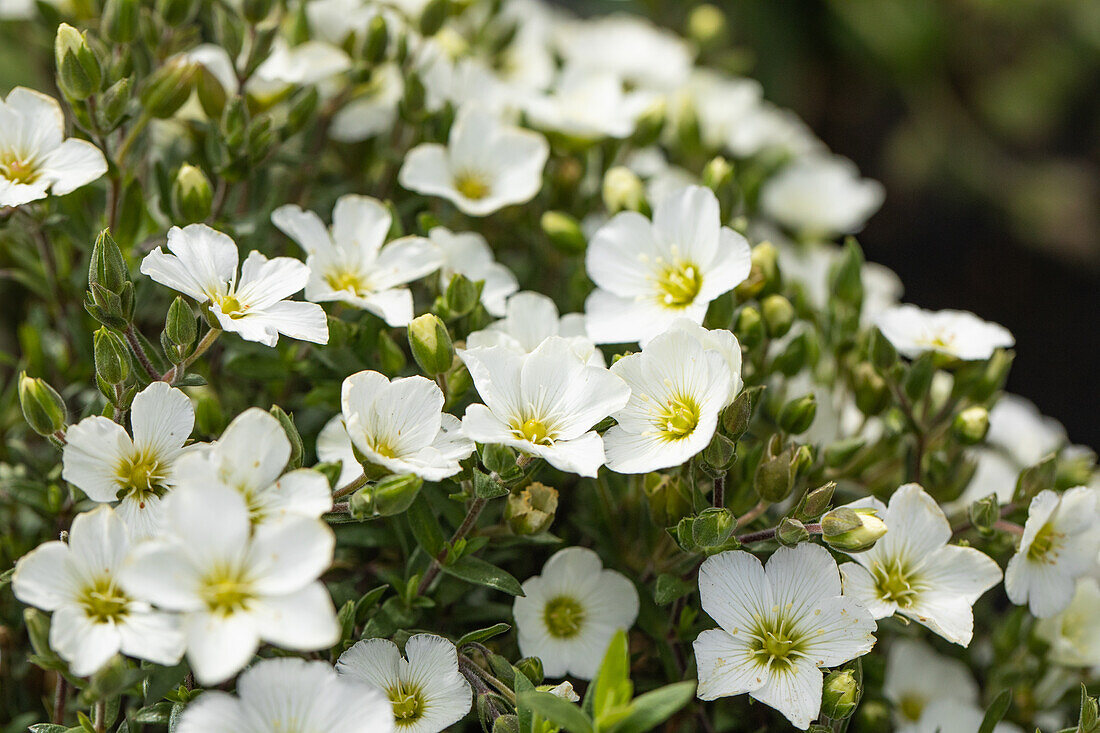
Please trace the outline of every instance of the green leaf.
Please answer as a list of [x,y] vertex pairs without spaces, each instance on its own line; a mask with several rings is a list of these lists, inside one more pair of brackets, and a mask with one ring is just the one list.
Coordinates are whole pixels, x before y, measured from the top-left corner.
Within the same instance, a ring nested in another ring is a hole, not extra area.
[[665,686],[639,696],[632,702],[630,714],[611,728],[608,733],[640,733],[651,730],[665,721],[691,701],[695,693],[696,685],[694,681],[689,680]]
[[570,733],[594,733],[593,724],[580,708],[574,704],[549,692],[534,691],[518,694],[518,702],[541,717],[560,726]]
[[66,733],[70,729],[65,726],[51,723],[40,723],[29,726],[30,733]]
[[669,604],[694,590],[695,586],[674,575],[663,573],[657,577],[654,587],[654,600],[657,605],[662,606]]
[[[520,733],[533,733],[533,714],[530,708],[521,702],[518,702],[516,709]],[[513,682],[513,688],[518,698],[526,693],[535,692],[535,687],[525,675],[521,674],[515,674]]]
[[446,573],[472,583],[496,589],[512,595],[521,597],[525,595],[519,582],[510,574],[504,570],[476,557],[466,556],[450,565],[443,565],[442,570]]
[[985,715],[979,728],[978,733],[992,733],[995,727],[1003,718],[1007,712],[1011,703],[1012,694],[1010,689],[1006,689],[999,693],[987,709]]
[[506,632],[512,628],[508,623],[499,623],[490,627],[479,629],[468,633],[462,636],[456,643],[456,647],[462,647],[463,645],[475,642],[483,642]]
[[431,509],[425,496],[422,492],[409,508],[406,513],[410,528],[419,545],[433,558],[439,555],[445,547],[445,540],[441,526]]
[[593,716],[598,721],[603,721],[617,709],[629,704],[633,691],[633,686],[629,678],[629,655],[626,632],[620,629],[612,638],[604,657],[594,683]]

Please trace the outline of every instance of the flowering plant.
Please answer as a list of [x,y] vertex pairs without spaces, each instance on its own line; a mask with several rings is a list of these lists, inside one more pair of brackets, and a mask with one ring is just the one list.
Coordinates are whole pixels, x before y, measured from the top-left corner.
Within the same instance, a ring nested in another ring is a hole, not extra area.
[[48,31],[59,97],[19,87],[0,100],[0,239],[5,305],[0,440],[0,706],[7,731],[368,732],[610,733],[784,729],[884,731],[1100,730],[1088,688],[1100,666],[1100,495],[1094,456],[1023,399],[1003,392],[1015,342],[1009,330],[968,313],[903,305],[896,275],[865,260],[854,235],[882,202],[882,187],[827,150],[792,114],[763,100],[759,84],[724,71],[721,12],[709,5],[691,11],[688,39],[629,14],[581,20],[535,0],[76,0],[0,4],[0,17],[27,30],[29,50]]

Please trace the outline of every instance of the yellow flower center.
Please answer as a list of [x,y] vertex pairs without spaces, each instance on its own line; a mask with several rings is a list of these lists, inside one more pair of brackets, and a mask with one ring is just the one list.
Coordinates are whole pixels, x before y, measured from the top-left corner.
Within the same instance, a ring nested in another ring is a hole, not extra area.
[[788,628],[787,619],[782,616],[772,618],[756,618],[756,627],[748,633],[752,640],[750,645],[751,653],[757,663],[777,671],[787,670],[805,655],[803,637],[792,628]]
[[568,639],[574,637],[580,632],[586,617],[585,610],[577,600],[571,597],[562,595],[551,599],[545,606],[543,616],[545,625],[551,636],[561,639]]
[[118,493],[118,499],[131,497],[137,500],[140,506],[144,509],[144,500],[154,496],[159,496],[164,493],[166,476],[156,456],[148,453],[139,453],[123,459],[116,468],[116,478],[122,486]]
[[226,296],[220,296],[215,299],[218,306],[223,313],[234,319],[239,319],[245,317],[248,306],[243,304],[235,295],[228,295]]
[[664,264],[660,269],[656,278],[656,285],[658,293],[658,301],[662,306],[672,308],[683,308],[692,304],[699,293],[702,286],[702,276],[695,264],[691,262],[677,258],[672,263]]
[[479,200],[483,199],[489,195],[491,188],[486,176],[474,171],[463,171],[456,174],[454,178],[454,185],[456,190],[466,198],[472,200]]
[[878,594],[885,601],[896,603],[898,607],[904,609],[910,607],[915,600],[922,587],[915,579],[911,570],[903,566],[900,560],[895,559],[884,563],[876,563],[871,571]]
[[31,184],[38,178],[38,172],[32,161],[22,160],[14,153],[0,154],[0,176],[14,183],[21,184]]
[[699,422],[700,412],[698,405],[691,397],[683,395],[676,395],[668,400],[658,415],[658,430],[663,438],[670,441],[683,439],[692,434]]
[[1053,552],[1053,557],[1050,557],[1062,535],[1056,531],[1052,522],[1048,522],[1037,533],[1028,550],[1027,555],[1028,559],[1033,562],[1048,562],[1053,563],[1057,556],[1057,552]]
[[900,702],[899,707],[901,713],[907,720],[915,722],[919,720],[925,706],[925,700],[917,695],[910,694],[903,697]]
[[79,596],[78,601],[89,618],[95,623],[106,623],[119,621],[127,615],[130,598],[117,588],[109,575],[98,578],[90,585],[85,587]]
[[425,703],[422,692],[416,687],[402,682],[386,691],[392,705],[395,722],[399,727],[411,725],[423,716]]
[[349,291],[357,295],[359,295],[368,290],[361,276],[357,273],[350,270],[333,270],[324,276],[325,282],[335,291]]
[[536,418],[529,418],[517,427],[512,428],[516,437],[524,439],[538,445],[547,445],[551,443],[548,427],[540,420]]
[[250,580],[245,575],[242,569],[226,566],[216,568],[200,581],[200,596],[210,611],[228,616],[235,612],[245,610],[255,597]]

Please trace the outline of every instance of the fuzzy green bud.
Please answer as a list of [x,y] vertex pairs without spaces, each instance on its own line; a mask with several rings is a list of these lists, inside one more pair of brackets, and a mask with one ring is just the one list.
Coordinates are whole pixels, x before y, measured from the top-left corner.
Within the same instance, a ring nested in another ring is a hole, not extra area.
[[448,314],[453,317],[459,317],[469,314],[479,302],[482,287],[461,274],[454,274],[451,279],[444,293],[443,300]]
[[717,6],[710,4],[703,4],[694,8],[689,15],[686,28],[688,37],[697,43],[703,48],[708,48],[718,46],[728,37],[729,29],[725,14]]
[[367,63],[372,65],[381,61],[385,55],[389,41],[388,29],[385,19],[381,14],[377,14],[371,20],[368,25],[362,47],[362,59]]
[[726,436],[736,443],[748,429],[752,415],[752,391],[742,390],[731,404],[725,408],[721,415],[721,426]]
[[712,475],[722,475],[731,468],[736,459],[736,446],[735,442],[720,432],[715,432],[711,441],[701,454],[705,467],[709,469]]
[[192,19],[197,11],[200,4],[199,0],[156,0],[156,10],[161,19],[169,26],[180,26]]
[[631,138],[631,142],[638,147],[646,147],[652,145],[659,139],[664,128],[667,117],[667,103],[662,99],[657,99],[648,106],[637,119],[635,126],[635,131]]
[[712,548],[720,546],[727,542],[731,536],[736,525],[736,521],[732,513],[729,509],[721,507],[710,507],[702,511],[692,522],[692,541],[698,546],[704,548]]
[[548,211],[543,213],[540,222],[541,227],[553,246],[565,254],[580,254],[586,250],[587,242],[579,223],[575,218],[565,212],[557,211]]
[[505,504],[504,517],[506,523],[513,533],[523,536],[536,535],[548,530],[554,519],[558,504],[558,493],[555,488],[536,482],[529,485],[519,492],[510,494]]
[[836,482],[829,482],[821,486],[808,492],[803,500],[799,509],[799,514],[803,517],[809,519],[819,516],[825,512],[832,500],[836,486]]
[[285,131],[288,135],[302,131],[315,114],[319,104],[319,93],[316,86],[310,86],[298,91],[291,100],[287,115],[287,119]]
[[194,342],[197,336],[197,330],[196,317],[190,306],[182,296],[177,296],[168,309],[165,325],[165,332],[170,342],[175,345],[184,348],[190,347]]
[[776,455],[764,455],[757,467],[753,480],[754,488],[761,499],[774,503],[786,499],[792,491],[800,459],[795,449],[789,447]]
[[405,92],[400,104],[400,108],[403,118],[412,121],[417,121],[423,116],[427,93],[422,79],[418,73],[412,72],[406,77],[405,86]]
[[933,361],[934,355],[930,353],[925,353],[912,362],[904,378],[903,387],[905,394],[913,401],[919,400],[927,394],[931,386],[935,370]]
[[441,29],[449,14],[450,10],[450,0],[429,0],[422,10],[419,22],[419,29],[422,35],[426,37],[434,36]]
[[139,96],[145,113],[155,118],[162,119],[170,117],[183,106],[192,92],[199,65],[183,56],[169,61],[154,71],[145,84]]
[[989,431],[989,412],[982,406],[973,406],[959,412],[952,421],[952,433],[965,445],[971,445],[981,442]]
[[126,112],[131,98],[132,86],[129,78],[123,78],[110,86],[102,93],[96,112],[96,122],[102,130],[113,130],[117,128]]
[[968,518],[974,528],[983,535],[991,535],[994,530],[994,525],[1000,518],[1000,503],[996,494],[992,493],[970,504],[968,508]]
[[778,418],[778,422],[781,428],[788,433],[796,435],[805,432],[812,424],[816,415],[816,397],[812,392],[799,398],[792,400],[783,406]]
[[729,217],[739,194],[734,175],[734,167],[724,156],[716,156],[705,165],[702,174],[702,183],[714,193],[719,202],[722,221],[726,221]]
[[102,230],[96,240],[89,264],[89,288],[85,302],[85,309],[102,324],[123,330],[131,321],[134,307],[134,295],[133,284],[130,280],[128,267],[120,249],[107,230]]
[[811,358],[817,359],[818,347],[811,339],[810,332],[806,331],[791,339],[782,352],[775,357],[773,364],[776,371],[786,376],[792,376],[798,373],[811,362]]
[[848,237],[843,252],[834,265],[830,274],[830,286],[832,294],[840,301],[858,308],[862,304],[863,294],[863,287],[861,277],[864,260],[862,251],[854,238]]
[[446,326],[438,316],[428,313],[413,319],[407,327],[407,335],[412,355],[425,374],[433,378],[448,371],[452,365],[454,357],[454,351],[451,337]]
[[852,716],[859,702],[861,695],[860,687],[852,669],[839,669],[832,672],[825,677],[823,685],[821,713],[832,720],[842,720]]
[[515,667],[534,685],[541,685],[544,679],[544,670],[542,661],[537,657],[529,656],[522,658],[516,662]]
[[492,733],[520,733],[521,728],[519,723],[518,716],[510,714],[506,714],[498,716],[493,722],[492,729]]
[[204,221],[210,214],[212,209],[213,193],[210,181],[200,168],[189,164],[184,164],[180,168],[174,180],[171,192],[172,207],[179,225]]
[[810,535],[808,530],[802,522],[796,519],[789,517],[784,517],[777,528],[776,533],[776,539],[781,545],[792,547],[800,543],[808,540]]
[[602,195],[605,207],[610,214],[626,210],[648,213],[649,207],[646,197],[645,186],[636,173],[624,166],[614,166],[607,171],[604,177],[602,185]]
[[275,0],[243,0],[242,5],[243,14],[245,19],[251,23],[259,23],[269,16],[276,3]]
[[24,371],[19,378],[18,392],[20,403],[24,417],[33,430],[40,435],[45,436],[53,435],[64,428],[66,423],[66,407],[59,393],[41,378],[30,378]]
[[93,340],[94,361],[97,376],[109,385],[116,385],[124,383],[130,375],[132,361],[128,347],[118,335],[104,326],[95,332]]
[[780,283],[780,273],[778,263],[778,249],[770,242],[761,242],[752,248],[750,275],[734,289],[738,298],[745,300],[755,297],[765,290],[774,290]]
[[855,394],[855,401],[858,409],[866,415],[873,416],[882,412],[891,403],[891,395],[888,384],[875,370],[868,362],[861,362],[853,372],[853,390]]
[[349,512],[355,519],[364,519],[381,516],[391,516],[403,512],[409,508],[418,495],[423,483],[422,479],[414,474],[387,476],[373,485],[365,487],[354,493],[349,501]]
[[759,310],[751,306],[747,306],[739,312],[734,328],[738,341],[745,347],[751,349],[762,343],[765,336],[765,327]]
[[107,0],[104,9],[102,19],[102,30],[106,38],[116,43],[123,44],[129,43],[136,38],[139,30],[141,7],[140,0]]
[[999,350],[994,352],[993,356],[989,359],[985,372],[971,391],[971,399],[977,402],[983,402],[987,400],[1004,387],[1009,371],[1014,360],[1014,353],[1007,351]]
[[868,550],[887,532],[887,526],[874,509],[866,508],[853,509],[849,507],[838,507],[825,514],[821,521],[822,533],[824,541],[835,549],[852,553]]
[[792,304],[785,296],[774,294],[765,298],[761,303],[761,312],[766,330],[768,335],[773,338],[781,337],[789,331],[795,319],[795,312]]
[[219,79],[205,66],[199,65],[195,71],[194,86],[200,105],[207,117],[213,120],[219,120],[224,111],[229,98],[228,92]]
[[871,331],[869,351],[874,368],[880,372],[885,372],[894,366],[898,360],[898,353],[896,349],[889,340],[879,329],[876,328]]
[[85,36],[66,22],[59,25],[55,40],[55,56],[58,85],[67,96],[75,100],[84,100],[99,90],[103,78],[102,69],[98,59],[88,44]]

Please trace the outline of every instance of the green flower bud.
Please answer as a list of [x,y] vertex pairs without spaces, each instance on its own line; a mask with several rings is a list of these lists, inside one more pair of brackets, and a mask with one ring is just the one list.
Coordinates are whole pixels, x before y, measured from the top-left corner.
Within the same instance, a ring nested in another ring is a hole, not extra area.
[[1033,497],[1042,491],[1055,488],[1056,472],[1056,462],[1054,454],[1045,457],[1035,464],[1024,469],[1018,477],[1013,499],[1017,503],[1029,502]]
[[998,349],[989,360],[984,374],[971,391],[971,398],[976,402],[985,402],[1004,387],[1009,371],[1014,360],[1014,353]]
[[430,313],[419,316],[411,321],[407,328],[408,341],[414,358],[425,374],[433,378],[448,371],[451,367],[454,359],[454,351],[451,338],[446,326],[438,316]]
[[853,390],[855,394],[855,401],[858,409],[866,415],[871,416],[879,414],[890,404],[892,397],[887,383],[868,362],[861,362],[855,369],[853,375]]
[[120,336],[105,327],[102,327],[95,332],[93,340],[94,350],[94,360],[97,376],[109,385],[118,385],[124,383],[130,375],[132,364],[129,349]]
[[171,117],[187,100],[191,95],[199,65],[183,57],[179,57],[166,63],[154,71],[141,90],[140,99],[145,113],[155,118],[163,119]]
[[200,0],[157,0],[156,5],[157,13],[168,26],[180,26],[192,19],[197,11],[200,4]]
[[575,218],[566,213],[558,211],[547,211],[541,217],[540,224],[543,231],[549,239],[552,245],[560,251],[567,254],[580,254],[586,250],[587,242],[578,222]]
[[24,371],[20,375],[18,389],[20,403],[24,417],[34,431],[43,436],[50,436],[65,428],[67,411],[63,399],[44,379],[28,377]]
[[725,14],[717,6],[710,4],[703,4],[694,8],[689,15],[687,22],[687,35],[702,48],[709,48],[721,45],[724,40],[728,37],[729,29]]
[[682,478],[659,473],[645,474],[643,486],[651,515],[657,526],[673,526],[692,511],[691,496]]
[[259,23],[268,17],[275,5],[275,0],[243,0],[242,6],[243,14],[246,20],[252,23]]
[[1082,447],[1076,447],[1072,450],[1065,451],[1060,455],[1057,467],[1056,485],[1060,487],[1073,487],[1092,484],[1096,468],[1096,454],[1091,451]]
[[773,503],[781,501],[787,498],[792,490],[797,472],[799,459],[796,451],[793,447],[789,447],[776,455],[765,454],[758,465],[753,480],[754,488],[761,499]]
[[171,202],[177,221],[181,225],[204,221],[210,215],[212,208],[213,192],[209,180],[200,168],[185,163],[180,168],[174,180],[171,192]]
[[861,695],[860,686],[852,669],[839,669],[832,672],[825,677],[823,685],[821,713],[826,717],[835,720],[842,720],[852,716],[859,702]]
[[638,147],[647,147],[654,144],[660,137],[663,131],[667,117],[667,103],[662,99],[657,99],[648,106],[637,119],[634,133],[631,138],[631,142]]
[[207,116],[212,120],[219,120],[224,111],[228,100],[228,92],[217,77],[205,66],[199,65],[196,70],[194,80],[195,89],[200,105]]
[[876,510],[868,508],[853,509],[848,507],[838,507],[825,514],[821,521],[822,533],[824,541],[835,549],[852,553],[868,550],[888,531],[884,521],[878,517]]
[[109,230],[105,229],[100,232],[93,246],[89,269],[89,285],[97,285],[110,292],[117,294],[121,293],[125,285],[130,282],[129,270],[121,250],[111,236]]
[[755,307],[747,306],[739,312],[734,328],[738,341],[745,347],[751,349],[762,343],[765,335],[765,327],[760,313]]
[[712,190],[719,201],[722,221],[726,221],[731,214],[739,193],[734,176],[734,168],[724,156],[716,156],[705,165],[702,174],[702,184]]
[[965,445],[971,445],[981,442],[985,437],[989,429],[989,412],[982,406],[973,406],[959,412],[952,421],[952,433]]
[[406,511],[415,500],[423,484],[422,479],[414,474],[387,476],[376,483],[359,490],[349,499],[349,512],[355,519],[365,519],[382,516],[391,516]]
[[554,519],[558,504],[558,493],[555,488],[536,482],[529,485],[519,492],[510,494],[505,504],[504,519],[511,531],[517,535],[526,536],[539,534],[548,530]]
[[122,78],[102,93],[96,112],[96,122],[101,129],[109,131],[116,129],[123,119],[129,105],[132,90],[129,78]]
[[869,349],[870,356],[875,369],[880,372],[885,372],[893,367],[898,362],[898,352],[891,342],[882,333],[877,327],[871,331]]
[[67,96],[75,100],[84,100],[99,90],[103,79],[102,69],[98,59],[88,44],[85,36],[66,22],[59,25],[55,40],[55,55],[58,85]]
[[298,469],[302,466],[304,451],[304,444],[300,434],[294,422],[293,415],[286,413],[279,405],[273,405],[268,412],[278,420],[291,445],[291,452],[286,465],[286,470]]
[[781,545],[792,547],[809,539],[809,532],[801,521],[790,517],[784,517],[777,528],[776,533],[776,539]]
[[839,300],[857,308],[861,305],[863,297],[863,289],[861,275],[864,262],[862,251],[854,238],[848,237],[846,241],[843,253],[833,266],[830,276],[830,285],[832,294]]
[[903,384],[904,391],[911,400],[916,401],[925,396],[930,389],[935,370],[933,360],[933,354],[927,353],[922,355],[912,362],[904,379]]
[[362,47],[362,59],[372,66],[382,60],[386,52],[389,41],[388,30],[384,17],[379,13],[373,17],[368,25]]
[[165,332],[170,342],[175,345],[184,348],[190,347],[194,342],[197,336],[197,330],[196,317],[190,306],[182,296],[177,296],[168,309],[165,325]]
[[798,513],[803,517],[809,519],[819,516],[825,512],[832,500],[836,486],[836,482],[829,482],[821,486],[808,492],[802,502]]
[[420,76],[417,72],[412,72],[406,77],[405,86],[405,92],[400,104],[400,110],[403,118],[409,121],[418,121],[424,114],[427,91]]
[[516,662],[515,667],[534,685],[541,685],[544,679],[544,675],[543,662],[537,657],[529,656],[522,658]]
[[450,0],[429,0],[422,10],[419,22],[419,29],[422,35],[426,37],[434,36],[442,27],[448,16],[450,11]]
[[693,539],[693,532],[694,518],[685,516],[679,521],[674,529],[670,529],[669,532],[683,551],[690,552],[695,552],[700,549]]
[[729,509],[722,507],[710,507],[702,511],[692,522],[692,541],[698,546],[704,548],[712,548],[720,546],[727,542],[731,536],[736,526],[735,518]]
[[748,429],[752,415],[752,391],[743,389],[737,396],[731,404],[725,408],[721,415],[721,427],[726,436],[732,441],[737,442]]
[[972,503],[968,508],[968,518],[974,528],[982,534],[987,536],[993,533],[995,524],[1000,518],[1000,504],[996,493],[992,493]]
[[708,445],[702,452],[701,456],[706,467],[715,475],[725,474],[734,463],[736,459],[736,443],[720,432],[716,432]]
[[816,397],[813,392],[784,404],[778,418],[779,426],[788,433],[796,435],[804,432],[810,428],[816,415]]
[[625,210],[635,211],[648,214],[649,210],[644,184],[635,172],[624,166],[614,166],[607,171],[604,177],[602,187],[602,196],[607,211],[612,214]]
[[443,301],[449,315],[459,317],[469,314],[479,302],[481,293],[481,285],[476,284],[463,275],[455,274],[451,279],[444,293]]
[[518,716],[510,714],[506,714],[498,717],[493,721],[492,733],[520,733],[520,728]]
[[765,298],[761,303],[761,311],[765,327],[769,337],[778,338],[788,333],[795,319],[795,311],[789,300],[780,294],[773,294]]
[[127,44],[134,40],[137,36],[139,29],[141,6],[140,0],[107,0],[103,12],[101,28],[107,39],[119,44]]
[[771,242],[762,242],[752,248],[750,273],[746,280],[735,288],[736,295],[742,300],[747,300],[757,296],[766,289],[772,290],[779,286],[780,280],[780,274],[778,264],[778,250]]
[[310,86],[298,91],[291,101],[287,116],[287,121],[285,131],[288,135],[294,134],[305,128],[316,112],[319,104],[319,93],[316,86]]

